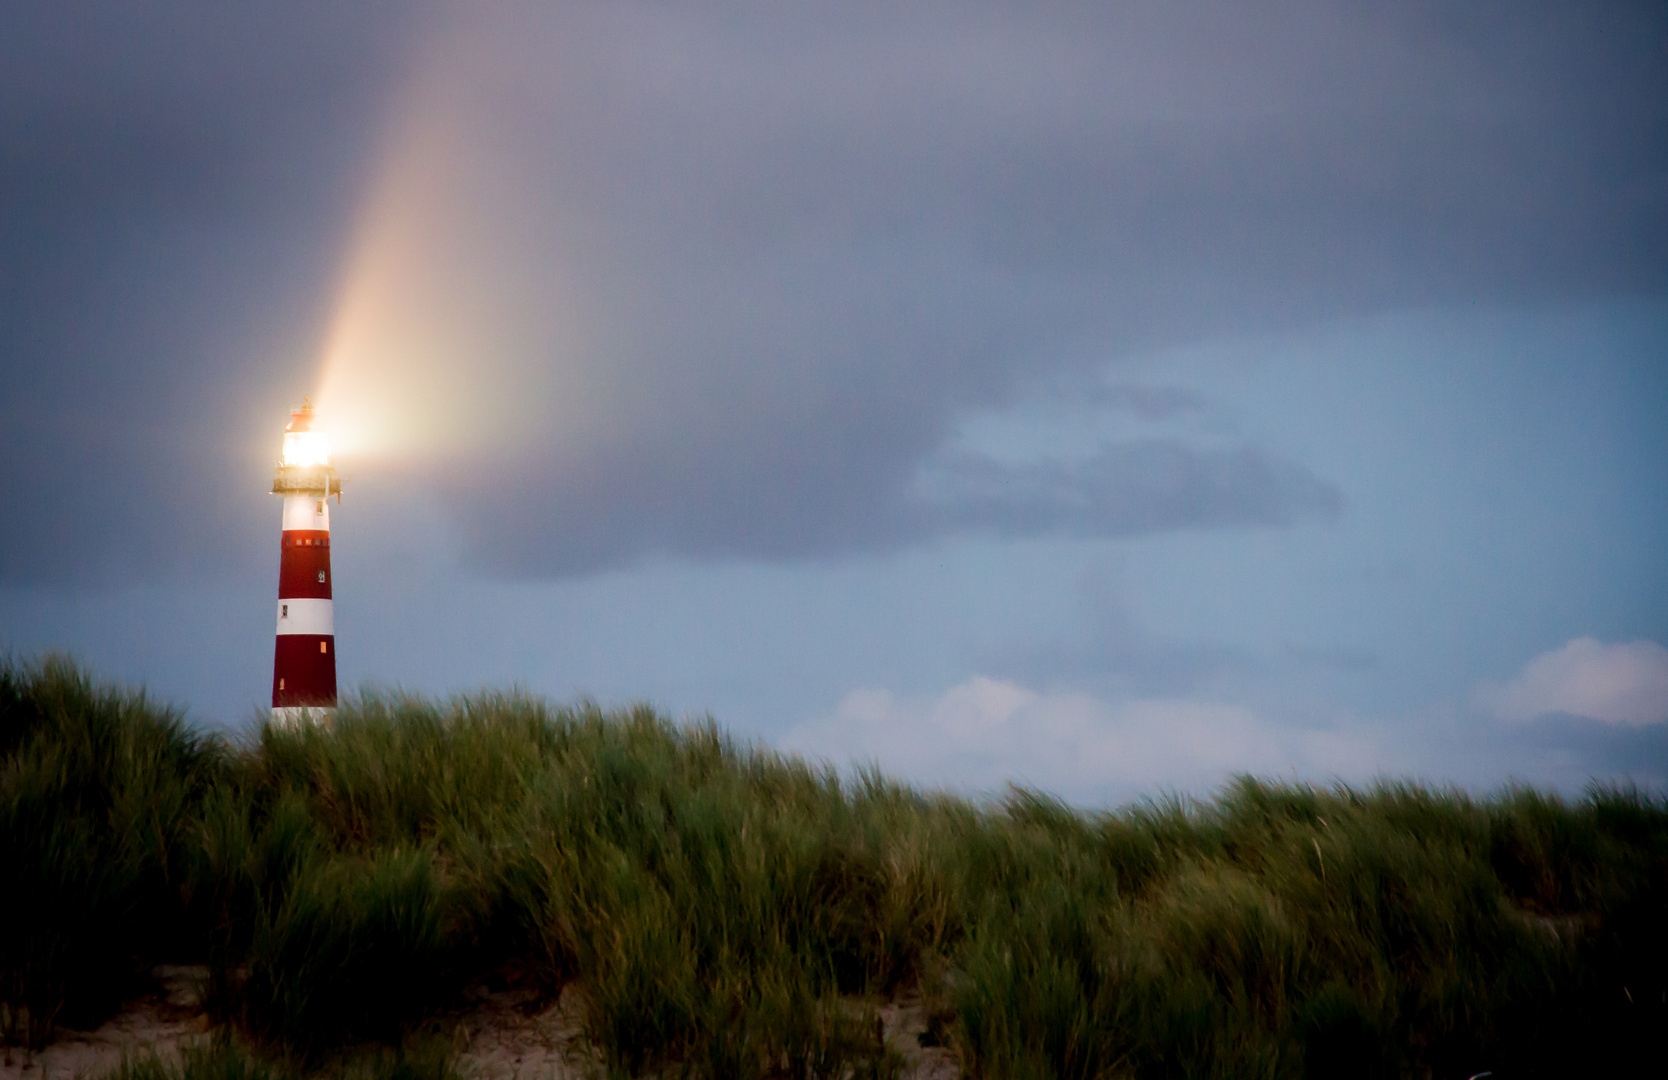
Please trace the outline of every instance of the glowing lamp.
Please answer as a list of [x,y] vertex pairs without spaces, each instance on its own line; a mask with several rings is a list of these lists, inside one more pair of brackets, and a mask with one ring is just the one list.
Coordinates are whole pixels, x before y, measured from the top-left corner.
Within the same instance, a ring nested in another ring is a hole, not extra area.
[[[288,466],[310,466],[329,465],[330,445],[328,434],[313,430],[287,430],[283,441],[282,464]],[[295,422],[292,418],[292,427]]]
[[279,593],[272,696],[272,722],[287,726],[312,721],[327,721],[337,702],[328,498],[334,494],[340,499],[341,484],[330,461],[329,436],[315,428],[313,410],[306,401],[292,415],[284,433],[282,455],[276,469],[272,492],[283,497]]

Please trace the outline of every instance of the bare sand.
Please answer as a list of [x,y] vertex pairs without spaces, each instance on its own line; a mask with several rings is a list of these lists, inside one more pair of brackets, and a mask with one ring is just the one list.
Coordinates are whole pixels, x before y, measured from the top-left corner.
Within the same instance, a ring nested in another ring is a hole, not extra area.
[[97,1075],[119,1066],[124,1057],[133,1058],[152,1053],[176,1059],[182,1042],[206,1036],[211,1027],[200,1006],[198,990],[208,971],[198,967],[164,966],[152,970],[158,990],[128,1003],[124,1010],[94,1031],[79,1031],[60,1027],[56,1041],[34,1055],[17,1046],[0,1049],[0,1080],[73,1080],[77,1077]]
[[[70,1080],[96,1076],[119,1066],[122,1061],[154,1053],[177,1061],[182,1044],[209,1037],[211,1026],[200,1005],[199,990],[206,978],[206,968],[166,965],[152,971],[157,990],[130,1002],[119,1014],[93,1032],[60,1029],[56,1042],[32,1055],[17,1047],[5,1048],[0,1063],[0,1080]],[[571,986],[554,1005],[539,1010],[524,991],[476,991],[457,1028],[461,1071],[480,1080],[590,1080],[603,1074],[601,1060],[580,1031],[581,1001]],[[941,1047],[921,1047],[918,1036],[927,1029],[925,1015],[918,1000],[903,997],[880,1010],[886,1042],[906,1059],[906,1080],[956,1080],[961,1074],[953,1054]]]

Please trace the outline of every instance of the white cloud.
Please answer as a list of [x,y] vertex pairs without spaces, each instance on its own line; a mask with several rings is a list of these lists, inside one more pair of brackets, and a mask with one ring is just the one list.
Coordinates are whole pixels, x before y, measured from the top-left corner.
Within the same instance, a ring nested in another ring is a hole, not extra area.
[[1368,777],[1378,770],[1377,748],[1353,733],[1276,727],[1243,705],[1176,699],[1148,699],[1111,703],[1078,693],[1040,693],[1006,681],[977,676],[933,698],[900,697],[882,689],[850,692],[833,714],[796,728],[784,741],[786,748],[842,761],[870,760],[912,782],[991,791],[1010,781],[1035,786],[1077,801],[1125,799],[1173,788],[1205,794],[1235,773],[1288,774],[1294,769],[1306,777]]
[[1519,722],[1552,713],[1564,713],[1619,725],[1642,726],[1668,720],[1668,648],[1648,640],[1607,645],[1585,636],[1531,659],[1514,679],[1503,684],[1485,683],[1477,691],[1478,702],[1488,711],[1505,720]]

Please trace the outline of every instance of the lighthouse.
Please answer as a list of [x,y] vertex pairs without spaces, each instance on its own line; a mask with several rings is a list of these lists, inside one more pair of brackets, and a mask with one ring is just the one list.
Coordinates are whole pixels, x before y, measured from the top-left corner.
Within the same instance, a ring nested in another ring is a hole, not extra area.
[[330,557],[329,496],[340,496],[340,482],[331,463],[328,435],[316,429],[312,407],[306,402],[292,414],[284,432],[282,456],[276,470],[272,493],[283,498],[282,531],[272,698],[272,723],[286,726],[308,721],[327,721],[337,702],[336,664]]

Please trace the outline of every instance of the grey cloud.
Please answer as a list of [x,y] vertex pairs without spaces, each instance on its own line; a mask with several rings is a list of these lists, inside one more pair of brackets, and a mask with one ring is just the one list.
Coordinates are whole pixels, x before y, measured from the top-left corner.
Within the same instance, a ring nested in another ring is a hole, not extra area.
[[[1523,303],[1668,289],[1668,19],[1657,6],[1291,4],[1270,9],[1223,5],[592,5],[408,8],[61,5],[0,15],[0,375],[0,450],[39,526],[0,535],[0,581],[138,577],[227,558],[265,533],[258,488],[266,464],[249,434],[306,391],[352,221],[412,55],[456,64],[461,108],[491,174],[514,182],[462,195],[516,244],[493,253],[511,278],[568,271],[573,365],[607,384],[606,411],[583,446],[545,434],[518,458],[464,461],[436,477],[473,559],[506,573],[568,573],[650,554],[782,557],[887,547],[952,528],[1116,536],[1149,529],[1277,524],[1336,511],[1338,494],[1295,464],[1164,443],[1129,446],[1092,465],[1001,472],[980,461],[938,462],[956,497],[923,507],[909,487],[963,411],[1009,403],[1038,381],[1158,346],[1417,304]],[[1130,391],[1123,406],[1148,419],[1188,405]],[[184,538],[176,526],[187,507],[209,524]],[[556,363],[540,353],[505,361],[533,371]]]
[[1300,467],[1249,447],[1221,450],[1194,448],[1172,440],[1150,439],[1110,445],[1095,457],[1080,461],[1048,461],[1018,466],[966,455],[937,463],[924,482],[930,500],[949,520],[965,527],[987,527],[1008,535],[1057,532],[1069,535],[1108,537],[1178,529],[1289,525],[1308,516],[1333,517],[1341,510],[1343,499],[1339,490]]
[[1378,670],[1381,665],[1380,657],[1371,653],[1349,648],[1322,648],[1294,643],[1287,643],[1282,650],[1283,657],[1297,664],[1316,669],[1335,672],[1368,672]]
[[[907,446],[876,453],[884,433],[844,428],[820,446],[790,430],[768,445],[701,446],[692,453],[657,452],[542,473],[531,489],[457,486],[458,497],[468,503],[466,540],[496,571],[519,575],[567,574],[626,564],[651,553],[760,558],[839,555],[858,550],[885,549],[950,533],[980,531],[1011,537],[1048,535],[1103,538],[1186,529],[1287,526],[1307,518],[1328,519],[1340,513],[1344,497],[1335,487],[1299,466],[1250,447],[1204,449],[1165,439],[1113,444],[1087,460],[1011,464],[973,455],[937,455],[912,476],[897,467],[911,459]],[[852,461],[850,447],[855,443],[870,452]],[[622,509],[615,514],[597,513],[598,507]]]
[[1627,732],[1618,732],[1611,726],[1568,717],[1561,722],[1548,723],[1538,739],[1531,740],[1552,749],[1562,750],[1591,771],[1592,776],[1615,775],[1630,776],[1639,784],[1661,791],[1668,787],[1668,723],[1660,723]]
[[1156,421],[1199,411],[1205,407],[1205,400],[1196,392],[1178,386],[1117,383],[1102,388],[1098,397],[1106,406],[1127,411],[1143,420]]
[[1074,617],[1051,639],[1039,645],[1016,643],[989,651],[981,659],[981,668],[1024,683],[1057,689],[1066,687],[1113,699],[1124,697],[1175,697],[1193,695],[1201,686],[1225,673],[1252,669],[1256,661],[1243,650],[1210,640],[1175,641],[1153,634],[1133,615],[1111,577],[1098,569],[1086,568],[1078,576]]
[[1668,785],[1668,722],[1636,728],[1626,728],[1559,714],[1516,726],[1480,723],[1440,740],[1451,744],[1451,753],[1480,763],[1492,761],[1497,769],[1503,764],[1513,774],[1541,783],[1549,777],[1566,790],[1574,791],[1603,778],[1619,778],[1660,794]]

